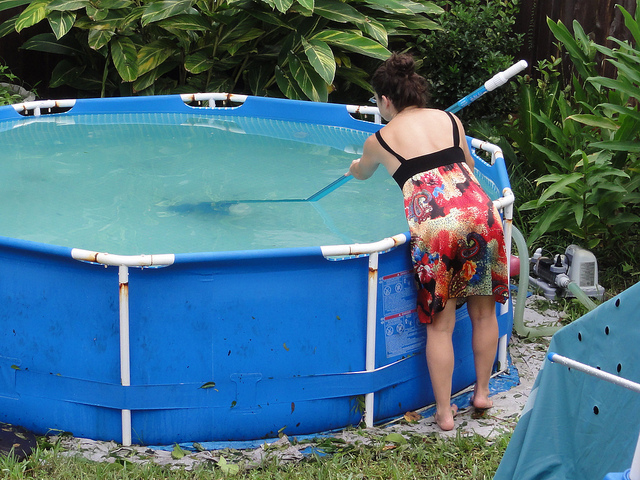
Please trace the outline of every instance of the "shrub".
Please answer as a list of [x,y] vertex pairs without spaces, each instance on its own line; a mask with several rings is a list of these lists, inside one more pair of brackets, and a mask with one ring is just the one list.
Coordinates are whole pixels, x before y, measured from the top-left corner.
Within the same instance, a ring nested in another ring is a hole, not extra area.
[[[611,37],[617,47],[607,48],[592,41],[585,33],[578,22],[573,22],[573,33],[560,22],[548,21],[549,27],[556,38],[562,51],[561,59],[551,58],[538,63],[538,80],[525,77],[519,79],[520,101],[518,112],[501,131],[503,138],[493,137],[489,139],[503,146],[516,196],[520,202],[528,199],[518,208],[519,224],[532,247],[563,248],[570,243],[576,243],[593,250],[600,262],[602,271],[618,287],[626,287],[633,278],[629,274],[638,274],[640,210],[640,115],[637,110],[640,99],[640,51],[637,47],[640,38],[639,7],[634,17],[619,5],[627,27],[633,36],[633,42],[623,42]],[[612,79],[599,76],[595,68],[598,54],[617,69]],[[571,72],[568,77],[563,77],[562,71]]]
[[[574,72],[567,87],[563,88],[557,70],[560,62],[556,61],[543,65],[551,73],[546,75],[546,83],[534,92],[531,84],[522,83],[522,97],[527,108],[522,110],[513,138],[518,149],[529,154],[532,168],[539,172],[543,170],[549,173],[538,178],[537,184],[544,187],[539,197],[522,205],[519,210],[535,210],[534,225],[529,238],[530,243],[546,233],[563,230],[578,238],[588,248],[597,247],[607,238],[623,235],[640,220],[638,205],[640,198],[639,124],[640,116],[637,111],[637,103],[640,98],[640,51],[628,43],[618,41],[614,50],[596,44],[587,37],[578,23],[574,22],[573,36],[562,23],[549,21],[549,27],[566,51]],[[598,50],[617,68],[616,79],[611,79],[598,76],[595,70],[595,57]],[[638,33],[638,20],[620,6],[627,26],[634,34]]]
[[52,32],[35,35],[27,40],[22,48],[42,51],[61,56],[50,81],[50,87],[66,85],[93,95],[110,96],[117,95],[175,93],[186,91],[223,91],[326,101],[331,92],[346,90],[351,84],[367,91],[369,71],[363,68],[367,58],[383,59],[390,55],[391,42],[439,27],[433,20],[443,10],[432,2],[419,0],[359,0],[354,5],[338,0],[139,0],[50,0],[0,0],[0,11],[19,5],[26,5],[21,12],[0,26],[0,37],[13,32],[22,32],[46,18]]
[[35,100],[35,94],[23,88],[22,83],[18,77],[12,73],[6,65],[0,63],[0,106],[18,103],[28,100]]
[[[522,42],[522,35],[514,34],[513,27],[518,9],[519,0],[465,0],[461,1],[439,0],[438,4],[446,10],[441,17],[442,29],[424,33],[418,37],[412,47],[421,61],[420,72],[430,81],[433,107],[446,108],[484,84],[494,74],[511,66]],[[465,119],[475,119],[488,118],[492,120],[503,119],[516,108],[517,98],[515,87],[510,83],[480,99],[464,109],[458,114]]]

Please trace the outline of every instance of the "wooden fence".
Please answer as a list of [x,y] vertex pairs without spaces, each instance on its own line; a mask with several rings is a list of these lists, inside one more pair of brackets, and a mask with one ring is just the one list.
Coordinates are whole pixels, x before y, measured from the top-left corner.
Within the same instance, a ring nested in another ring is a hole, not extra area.
[[[610,46],[614,45],[606,39],[611,36],[624,40],[630,40],[631,36],[624,24],[624,18],[615,4],[619,4],[632,14],[635,14],[636,0],[521,0],[520,12],[515,29],[519,33],[524,33],[524,41],[519,58],[523,58],[529,62],[530,68],[542,59],[548,59],[552,56],[558,57],[559,53],[557,47],[553,44],[557,43],[547,24],[547,17],[555,21],[560,20],[573,32],[572,24],[574,20],[578,21],[586,33],[597,43]],[[613,67],[607,63],[598,66],[602,75],[613,75]]]

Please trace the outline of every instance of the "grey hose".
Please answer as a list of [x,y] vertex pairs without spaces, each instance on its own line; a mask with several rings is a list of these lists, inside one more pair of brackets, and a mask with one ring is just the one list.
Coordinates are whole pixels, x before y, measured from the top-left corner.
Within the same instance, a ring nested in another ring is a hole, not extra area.
[[534,327],[527,327],[524,323],[524,311],[526,298],[529,285],[529,257],[527,245],[523,235],[516,227],[512,225],[512,237],[518,249],[518,256],[520,260],[520,265],[518,289],[517,300],[514,309],[514,328],[518,336],[527,337],[551,336],[562,327],[560,326]]

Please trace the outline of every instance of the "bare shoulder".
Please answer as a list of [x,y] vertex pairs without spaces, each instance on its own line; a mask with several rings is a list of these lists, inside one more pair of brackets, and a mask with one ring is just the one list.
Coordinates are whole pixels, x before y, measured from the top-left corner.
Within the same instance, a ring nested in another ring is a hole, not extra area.
[[377,159],[380,155],[383,150],[381,145],[375,136],[375,134],[371,134],[365,141],[363,147],[363,156],[371,156]]

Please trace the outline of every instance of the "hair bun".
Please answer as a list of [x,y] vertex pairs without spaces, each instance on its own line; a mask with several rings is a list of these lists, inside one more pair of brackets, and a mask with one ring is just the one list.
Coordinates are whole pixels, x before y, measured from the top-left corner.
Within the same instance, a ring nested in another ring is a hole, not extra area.
[[415,62],[412,56],[407,54],[401,54],[393,53],[391,57],[387,61],[388,66],[398,74],[396,75],[408,77],[412,75],[415,71]]
[[371,84],[378,97],[385,96],[392,101],[397,111],[401,111],[405,108],[410,106],[425,107],[429,100],[429,91],[427,82],[425,78],[416,72],[416,64],[412,55],[405,53],[394,53],[377,68],[372,77]]

